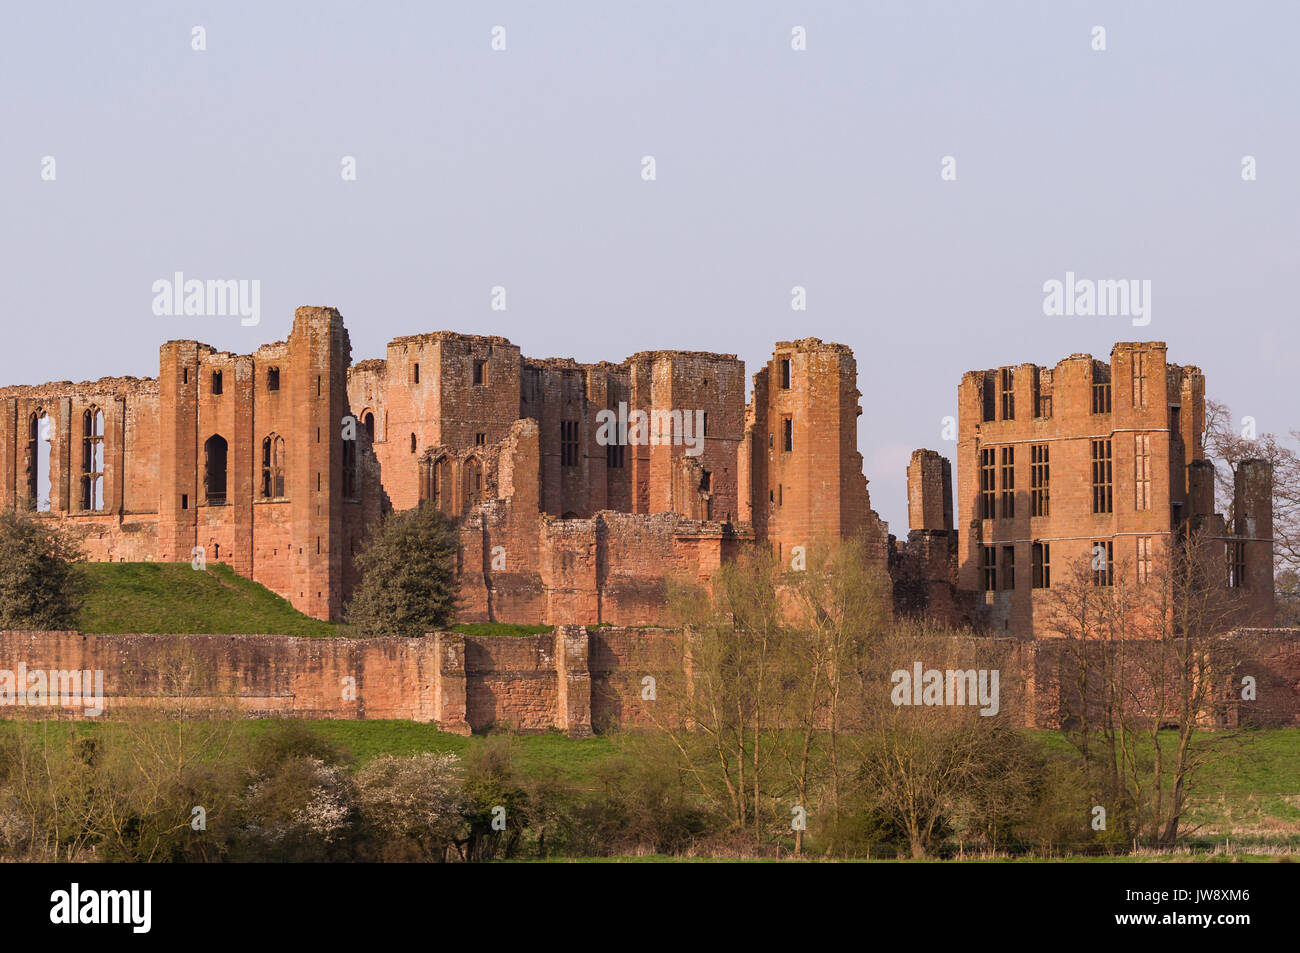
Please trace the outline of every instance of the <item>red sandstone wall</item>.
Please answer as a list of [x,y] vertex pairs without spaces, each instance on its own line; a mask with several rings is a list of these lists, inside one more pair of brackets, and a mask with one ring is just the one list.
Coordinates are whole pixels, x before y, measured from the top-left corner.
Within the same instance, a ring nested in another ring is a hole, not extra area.
[[[183,703],[187,710],[238,712],[248,717],[389,718],[437,722],[446,730],[465,732],[508,726],[524,731],[563,730],[574,736],[617,727],[651,727],[672,723],[686,679],[680,633],[663,629],[560,627],[553,633],[524,638],[463,636],[447,632],[420,639],[318,639],[257,635],[86,635],[74,632],[0,632],[0,669],[103,670],[107,717],[141,706],[171,715]],[[1070,705],[1072,653],[1061,641],[1033,642],[1004,638],[936,639],[884,660],[876,701],[887,699],[892,686],[888,673],[920,663],[926,668],[997,669],[1000,674],[1000,714],[1019,726],[1053,727]],[[1269,726],[1300,725],[1300,629],[1237,631],[1244,658],[1239,675],[1253,675],[1258,681],[1258,699],[1238,705],[1230,723]],[[56,708],[0,707],[2,718],[79,718],[80,711]],[[191,688],[178,693],[169,678],[187,674]],[[655,699],[647,698],[645,678],[654,678]],[[1144,651],[1147,643],[1131,643],[1130,651]]]

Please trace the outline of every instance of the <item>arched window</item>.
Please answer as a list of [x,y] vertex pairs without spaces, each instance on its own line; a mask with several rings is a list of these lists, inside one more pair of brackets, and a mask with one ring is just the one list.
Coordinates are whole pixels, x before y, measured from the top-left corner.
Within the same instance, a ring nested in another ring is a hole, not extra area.
[[204,486],[207,505],[224,505],[226,501],[228,444],[221,435],[211,435],[204,444]]
[[29,416],[28,441],[28,498],[30,504],[36,512],[49,512],[51,508],[52,482],[50,462],[53,436],[51,420],[41,408]]
[[432,468],[432,484],[429,498],[435,507],[445,512],[450,504],[450,487],[448,483],[448,470],[449,466],[448,459],[444,456],[437,459]]
[[464,496],[465,503],[464,507],[466,511],[481,501],[483,490],[483,478],[481,461],[476,457],[471,457],[465,461],[464,470],[464,481],[465,485]]
[[82,473],[81,482],[81,505],[83,510],[98,511],[104,509],[104,413],[97,408],[93,407],[83,413]]
[[375,436],[375,428],[374,415],[370,412],[366,412],[363,417],[363,424],[368,434],[369,440],[373,443]]
[[265,499],[284,497],[284,477],[285,443],[283,438],[274,433],[264,438],[262,446],[262,473],[261,496]]

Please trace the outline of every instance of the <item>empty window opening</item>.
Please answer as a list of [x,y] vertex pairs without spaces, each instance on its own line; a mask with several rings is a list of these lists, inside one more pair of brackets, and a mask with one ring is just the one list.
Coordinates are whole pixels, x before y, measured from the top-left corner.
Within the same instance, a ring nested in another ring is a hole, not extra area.
[[216,370],[211,373],[211,384],[210,391],[213,396],[223,394],[223,371]]
[[265,437],[262,443],[262,473],[261,496],[266,499],[284,497],[284,482],[285,441],[282,437],[273,434]]
[[97,511],[104,509],[104,416],[102,411],[92,407],[83,413],[83,423],[81,496],[82,510]]
[[213,435],[204,443],[204,481],[205,497],[207,505],[222,505],[226,503],[228,442],[221,435]]
[[487,360],[475,359],[473,366],[473,384],[479,386],[486,386],[488,383],[488,375]]
[[363,424],[368,435],[369,440],[373,443],[375,436],[375,422],[373,413],[367,411],[363,417]]
[[1111,513],[1113,509],[1112,488],[1112,440],[1092,440],[1092,464],[1093,514]]
[[[1031,372],[1031,392],[1033,412],[1034,417],[1039,418],[1045,416],[1043,412],[1044,406],[1043,402],[1045,396],[1042,392],[1041,368],[1034,366]],[[1050,416],[1050,410],[1047,415]]]
[[1002,546],[1001,586],[1002,590],[1013,590],[1015,586],[1015,546]]
[[1092,414],[1109,414],[1111,410],[1111,385],[1109,380],[1094,380],[1092,387]]
[[1031,516],[1036,517],[1050,516],[1050,465],[1048,444],[1031,445]]
[[268,369],[266,378],[268,391],[278,391],[280,388],[280,371],[278,367],[272,367]]
[[624,467],[624,445],[616,443],[606,444],[606,463],[608,468],[613,469],[620,469]]
[[996,591],[996,546],[987,545],[982,548],[982,575],[983,591],[988,592]]
[[1246,569],[1245,542],[1240,540],[1231,540],[1227,544],[1228,578],[1227,583],[1230,588],[1246,588]]
[[1001,516],[1008,519],[1014,518],[1015,510],[1014,453],[1014,446],[1001,447]]
[[182,383],[187,385],[188,381],[188,367],[184,367],[182,370]]
[[36,512],[49,512],[51,508],[52,480],[51,460],[53,431],[51,419],[41,410],[29,417],[28,464],[28,485],[30,502]]
[[1113,541],[1094,541],[1090,552],[1093,581],[1094,586],[1112,586],[1114,573],[1113,548]]
[[791,389],[791,358],[780,358],[780,365],[781,389]]
[[485,445],[485,433],[475,433],[475,446],[481,446]]
[[412,366],[412,375],[411,377],[412,383],[417,384],[420,382],[420,367],[418,363],[414,363]]
[[561,421],[561,465],[567,467],[578,465],[579,450],[578,421]]
[[792,418],[787,416],[783,418],[783,452],[792,452],[793,448],[793,423]]
[[995,518],[996,480],[996,452],[994,448],[983,448],[980,452],[980,470],[981,476],[980,505],[980,519],[991,519]]
[[450,496],[448,492],[447,477],[449,466],[447,458],[441,457],[434,464],[431,474],[432,485],[428,496],[433,502],[434,506],[445,511],[446,505],[450,503]]
[[411,432],[410,437],[410,453],[416,453],[417,449],[417,439],[415,434]]
[[1037,589],[1050,588],[1050,543],[1040,542],[1035,542],[1032,547],[1032,578],[1031,583],[1032,587]]
[[465,464],[465,509],[467,510],[480,502],[483,494],[483,478],[481,462],[475,457],[471,457]]
[[181,494],[181,510],[188,510],[188,494]]

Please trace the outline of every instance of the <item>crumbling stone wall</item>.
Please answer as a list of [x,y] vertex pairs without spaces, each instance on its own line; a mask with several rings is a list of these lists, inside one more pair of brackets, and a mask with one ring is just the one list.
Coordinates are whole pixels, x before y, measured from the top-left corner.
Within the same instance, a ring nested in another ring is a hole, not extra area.
[[[1127,574],[1129,582],[1142,582],[1142,566],[1155,567],[1173,535],[1190,526],[1208,530],[1227,545],[1241,544],[1246,568],[1241,577],[1248,604],[1242,623],[1267,626],[1273,619],[1271,476],[1266,461],[1250,461],[1239,468],[1233,525],[1214,515],[1213,470],[1201,442],[1204,423],[1204,378],[1199,369],[1167,363],[1164,342],[1116,343],[1108,363],[1077,353],[1049,368],[1028,364],[965,373],[959,389],[957,501],[961,519],[954,590],[977,602],[977,621],[993,632],[1029,639],[1053,636],[1048,586],[1039,585],[1041,563],[1058,584],[1100,543],[1112,546],[1112,572]],[[909,468],[909,514],[913,530],[929,536],[950,528],[942,516],[945,486],[952,478],[932,451],[917,451]],[[908,539],[912,558],[895,558],[896,570],[907,565],[923,574],[903,588],[939,590],[936,563],[916,547],[937,548],[934,540],[922,544]],[[1035,493],[1040,475],[1046,475],[1046,493]]]
[[[884,566],[888,531],[871,508],[856,442],[856,366],[849,348],[812,339],[781,343],[771,368],[788,359],[793,369],[772,389],[760,371],[752,404],[745,403],[744,365],[734,355],[675,350],[640,351],[618,364],[525,358],[506,338],[439,332],[395,338],[382,359],[351,364],[351,344],[340,314],[330,307],[297,309],[289,337],[240,356],[189,339],[162,344],[157,380],[118,379],[0,389],[0,505],[15,508],[33,503],[46,424],[49,428],[49,517],[74,529],[92,560],[219,561],[274,590],[310,616],[338,620],[359,579],[353,560],[386,507],[402,510],[427,500],[461,522],[458,568],[466,618],[533,623],[652,623],[663,615],[666,576],[705,581],[721,563],[754,544],[772,545],[785,557],[794,546],[867,534]],[[791,450],[774,451],[768,431],[792,415]],[[84,463],[97,445],[104,450],[103,470]],[[101,412],[104,433],[81,432]],[[87,480],[95,482],[94,503],[83,503]],[[641,441],[636,439],[637,414],[648,417]],[[603,414],[624,426],[610,435]]]
[[[107,719],[141,708],[172,714],[181,710],[246,716],[358,719],[391,718],[437,723],[442,729],[462,733],[508,727],[523,731],[560,730],[575,737],[616,728],[661,728],[675,723],[691,674],[680,631],[653,628],[561,626],[552,633],[520,638],[435,633],[419,639],[321,639],[255,635],[92,635],[73,632],[0,632],[0,673],[26,670],[102,671]],[[882,665],[880,683],[864,687],[879,705],[890,697],[892,671],[967,669],[999,672],[998,713],[1016,726],[1056,728],[1064,712],[1077,711],[1074,647],[1059,639],[1032,642],[1011,638],[934,638],[921,645],[900,646]],[[1234,705],[1224,725],[1300,726],[1300,629],[1242,630],[1232,633],[1241,659],[1234,680],[1249,675],[1257,680],[1257,698]],[[82,718],[86,713],[77,707],[0,705],[0,718]],[[842,710],[849,716],[861,699],[845,697]],[[1148,642],[1125,647],[1130,654],[1153,650]],[[177,676],[184,676],[186,691],[176,692]],[[1222,688],[1237,692],[1238,680]]]

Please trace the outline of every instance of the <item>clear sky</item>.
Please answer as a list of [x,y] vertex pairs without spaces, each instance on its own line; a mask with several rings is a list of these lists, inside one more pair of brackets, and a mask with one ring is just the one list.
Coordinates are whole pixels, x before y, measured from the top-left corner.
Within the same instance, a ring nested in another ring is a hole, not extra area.
[[[243,354],[286,335],[296,305],[335,305],[345,315],[356,360],[381,356],[393,336],[442,329],[505,335],[531,356],[617,361],[644,348],[737,352],[752,375],[779,341],[815,335],[855,349],[864,411],[858,433],[874,505],[899,536],[906,533],[905,465],[913,447],[955,450],[940,434],[963,371],[1089,352],[1103,358],[1116,340],[1167,340],[1171,360],[1204,369],[1210,394],[1273,432],[1300,428],[1296,374],[1300,237],[1300,4],[1293,2],[824,2],[262,3],[7,3],[0,12],[0,280],[0,383],[156,374],[159,343],[188,337]],[[173,274],[261,281],[261,324],[244,328],[235,317],[156,317],[151,284]],[[1135,328],[1128,317],[1045,317],[1043,282],[1078,277],[1152,281],[1151,324]],[[791,310],[792,286],[807,288],[807,311]],[[507,288],[507,311],[490,309],[495,285]],[[1257,180],[1242,180],[1242,156],[1255,156]],[[342,180],[342,157],[355,157],[356,181]],[[656,158],[656,181],[642,180],[644,155]],[[956,181],[940,178],[944,156],[955,158]],[[794,26],[806,28],[806,50],[791,49]],[[194,26],[206,30],[206,51],[192,50]],[[491,49],[496,25],[505,27],[505,51]],[[42,180],[44,157],[55,157],[55,180]],[[1105,27],[1105,51],[1094,51],[1094,26]]]

